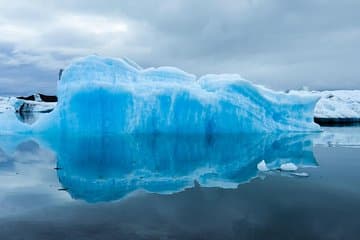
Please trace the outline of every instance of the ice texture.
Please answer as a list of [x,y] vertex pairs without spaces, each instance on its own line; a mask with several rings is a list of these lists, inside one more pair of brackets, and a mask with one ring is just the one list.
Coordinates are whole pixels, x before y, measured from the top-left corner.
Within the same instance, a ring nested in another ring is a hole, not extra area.
[[[36,112],[41,113],[48,112],[52,111],[55,107],[56,106],[56,102],[44,102],[38,99],[34,100],[36,101],[19,99],[15,97],[0,97],[0,113],[9,112]],[[34,97],[38,96],[36,93]]]
[[13,110],[12,103],[12,99],[13,99],[15,98],[7,97],[0,97],[0,113],[1,113]]
[[165,67],[142,69],[137,65],[128,60],[107,58],[96,56],[89,56],[75,62],[65,69],[58,84],[58,104],[52,115],[54,121],[58,121],[59,127],[65,132],[104,134],[111,133],[204,133],[208,134],[217,133],[264,132],[283,131],[316,131],[320,129],[313,121],[313,109],[319,97],[305,97],[275,92],[253,84],[236,74],[206,75],[199,78],[174,67]]
[[360,119],[360,90],[351,90],[353,91],[345,90],[337,90],[335,91],[326,91],[320,92],[321,98],[315,109],[315,116],[323,118],[356,118]]
[[302,96],[276,92],[254,84],[235,74],[206,75],[199,78],[174,67],[164,67],[143,69],[133,62],[127,59],[120,59],[106,58],[94,55],[77,60],[65,69],[58,84],[58,103],[53,112],[46,115],[30,127],[31,131],[36,132],[56,131],[62,134],[92,134],[96,135],[132,133],[172,133],[179,134],[198,133],[202,134],[291,131],[318,131],[319,127],[313,120],[313,112],[318,96]]
[[266,164],[265,160],[263,160],[257,164],[257,169],[260,171],[264,172],[269,171],[269,169],[266,165]]
[[31,126],[27,124],[20,121],[17,117],[14,112],[10,111],[7,111],[3,113],[0,113],[0,135],[11,135],[15,133],[16,134],[18,133],[31,134],[32,132]]
[[283,171],[295,171],[299,168],[293,163],[283,163],[285,164],[281,164],[280,169]]
[[314,113],[314,117],[318,118],[349,119],[360,119],[360,90],[343,90],[321,91],[305,91],[291,91],[290,93],[299,95],[304,96],[318,96],[321,98],[316,105]]

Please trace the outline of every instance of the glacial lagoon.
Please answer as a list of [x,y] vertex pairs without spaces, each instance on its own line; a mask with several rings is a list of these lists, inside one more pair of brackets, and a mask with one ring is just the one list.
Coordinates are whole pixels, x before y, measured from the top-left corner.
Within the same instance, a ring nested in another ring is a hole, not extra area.
[[171,135],[167,134],[111,135],[97,137],[75,137],[63,136],[53,137],[17,135],[0,135],[0,239],[80,239],[84,238],[111,239],[115,236],[132,239],[175,239],[179,238],[202,239],[316,239],[319,235],[324,239],[356,239],[360,234],[360,225],[358,218],[360,211],[360,174],[360,127],[333,127],[323,128],[321,133],[301,134],[286,133],[276,134]]

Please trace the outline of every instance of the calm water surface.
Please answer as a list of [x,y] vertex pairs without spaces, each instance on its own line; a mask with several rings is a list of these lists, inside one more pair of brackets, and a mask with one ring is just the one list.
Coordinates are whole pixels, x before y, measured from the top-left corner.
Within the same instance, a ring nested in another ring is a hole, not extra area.
[[[343,127],[339,128],[325,128],[321,134],[242,135],[196,136],[140,135],[72,138],[41,136],[0,136],[0,239],[360,239],[360,127]],[[296,171],[285,171],[296,166]]]

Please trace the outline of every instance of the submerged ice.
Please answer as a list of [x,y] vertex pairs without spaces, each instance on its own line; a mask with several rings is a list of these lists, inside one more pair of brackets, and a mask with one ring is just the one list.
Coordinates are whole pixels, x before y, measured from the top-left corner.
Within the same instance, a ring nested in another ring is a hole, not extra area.
[[313,121],[313,113],[318,97],[294,95],[276,92],[257,86],[235,74],[207,75],[197,78],[193,75],[172,67],[164,67],[143,69],[134,63],[126,59],[114,59],[95,56],[90,56],[76,61],[65,69],[58,84],[58,103],[54,111],[48,114],[31,126],[29,130],[34,132],[59,131],[63,134],[82,133],[86,134],[157,133],[201,133],[201,134],[255,132],[293,131],[316,131],[320,128]]

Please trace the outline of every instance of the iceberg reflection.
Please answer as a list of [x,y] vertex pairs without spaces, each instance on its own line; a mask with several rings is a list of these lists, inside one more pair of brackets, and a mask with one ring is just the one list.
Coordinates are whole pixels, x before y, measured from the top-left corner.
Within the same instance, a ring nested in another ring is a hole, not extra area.
[[194,181],[205,187],[212,187],[235,188],[241,183],[245,183],[262,174],[258,167],[258,163],[264,161],[268,169],[279,169],[282,164],[290,163],[300,167],[317,166],[312,149],[312,135],[296,134],[285,135],[214,135],[210,136],[202,135],[185,136],[165,135],[131,135],[95,137],[67,138],[61,139],[56,149],[58,160],[58,179],[73,199],[82,199],[89,202],[108,201],[119,199],[132,192],[141,189],[151,192],[160,193],[174,193],[194,185]]

